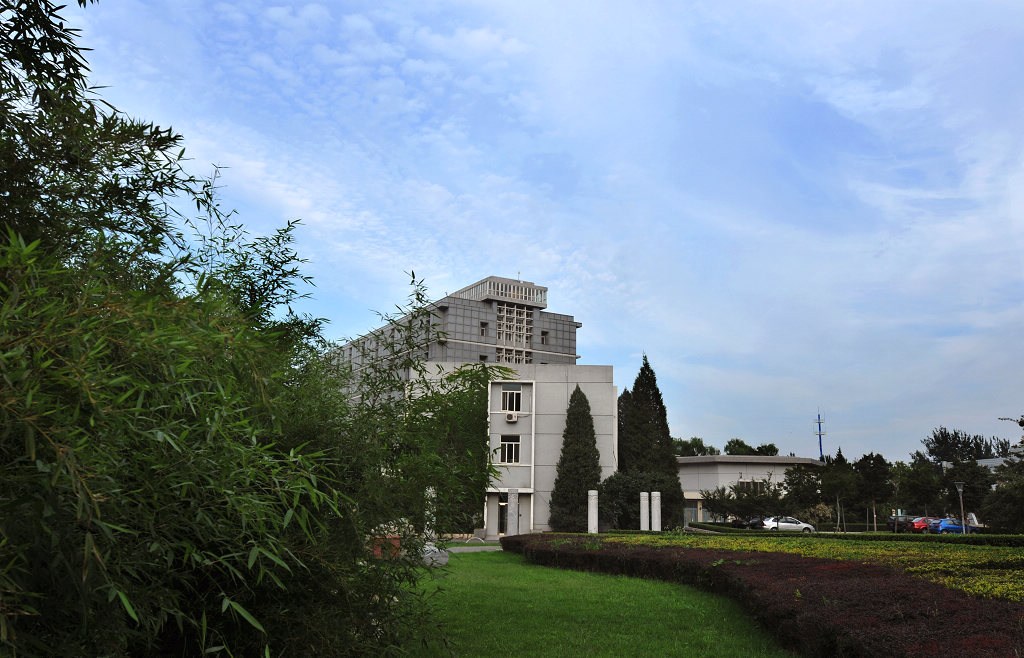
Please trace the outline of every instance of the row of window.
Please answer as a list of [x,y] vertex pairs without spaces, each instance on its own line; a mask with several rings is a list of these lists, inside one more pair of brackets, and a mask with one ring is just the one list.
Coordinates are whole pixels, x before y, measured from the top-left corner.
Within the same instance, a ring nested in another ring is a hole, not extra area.
[[[532,329],[520,330],[504,323],[499,323],[496,335],[499,342],[519,342],[525,344],[532,344]],[[482,320],[479,324],[479,335],[482,337],[490,337],[490,323]],[[549,331],[543,329],[540,333],[540,344],[545,345],[549,343]]]
[[[501,384],[501,410],[508,412],[517,412],[522,410],[522,384],[512,383]],[[499,458],[499,463],[512,464],[520,463],[520,435],[501,435]]]

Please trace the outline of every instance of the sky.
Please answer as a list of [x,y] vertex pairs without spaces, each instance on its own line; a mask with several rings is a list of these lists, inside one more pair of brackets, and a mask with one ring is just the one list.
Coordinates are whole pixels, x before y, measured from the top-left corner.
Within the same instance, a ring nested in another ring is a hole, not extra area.
[[183,133],[192,172],[206,174],[221,166],[221,201],[257,236],[300,218],[296,245],[316,283],[297,310],[328,319],[329,338],[360,336],[408,296],[411,271],[436,299],[492,274],[548,286],[548,310],[576,316],[580,364],[612,364],[619,391],[632,386],[645,353],[659,378],[673,437],[699,436],[719,449],[733,436],[755,445],[772,441],[785,455],[818,456],[816,416],[824,417],[824,452],[855,458],[870,452],[905,461],[938,426],[1018,441],[1020,428],[999,418],[1024,414],[1024,37],[1024,3],[1008,0],[901,2],[474,1],[366,2],[107,0],[62,13],[81,32],[94,83],[119,110]]

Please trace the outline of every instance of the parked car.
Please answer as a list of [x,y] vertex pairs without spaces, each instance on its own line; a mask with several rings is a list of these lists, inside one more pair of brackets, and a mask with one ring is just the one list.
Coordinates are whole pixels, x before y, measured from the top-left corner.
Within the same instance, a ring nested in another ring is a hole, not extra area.
[[940,523],[945,519],[943,518],[935,517],[930,520],[928,524],[926,532],[934,534],[938,533]]
[[926,517],[918,517],[913,519],[911,531],[919,533],[927,533],[929,524],[932,520],[937,520],[937,517]]
[[941,534],[966,534],[978,532],[979,528],[968,524],[965,527],[958,519],[952,518],[948,518],[940,520],[936,531]]
[[766,517],[763,521],[763,526],[765,530],[797,531],[807,533],[811,533],[816,532],[815,526],[805,523],[793,517],[785,516],[779,517]]
[[913,515],[900,515],[896,516],[889,516],[887,524],[890,532],[909,532],[913,530],[913,522],[916,517]]

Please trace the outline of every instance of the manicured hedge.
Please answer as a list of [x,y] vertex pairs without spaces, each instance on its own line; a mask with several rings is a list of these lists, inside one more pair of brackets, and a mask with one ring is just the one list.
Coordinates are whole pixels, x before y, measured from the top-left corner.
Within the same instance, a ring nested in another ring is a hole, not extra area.
[[736,599],[786,647],[808,656],[931,656],[936,655],[1011,656],[1024,654],[1024,603],[976,598],[912,576],[893,568],[850,561],[837,561],[787,554],[692,548],[677,546],[638,546],[603,540],[601,536],[544,534],[502,538],[503,549],[523,554],[531,562],[552,566],[666,580],[695,586]]

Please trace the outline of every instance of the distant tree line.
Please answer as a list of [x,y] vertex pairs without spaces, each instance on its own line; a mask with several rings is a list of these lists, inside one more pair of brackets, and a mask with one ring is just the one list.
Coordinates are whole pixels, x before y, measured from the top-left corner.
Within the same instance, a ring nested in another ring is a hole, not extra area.
[[1009,456],[1011,443],[1005,439],[985,437],[939,426],[922,441],[923,450],[915,451],[909,463],[887,461],[881,454],[867,453],[851,463],[838,449],[835,455],[827,455],[822,466],[798,465],[789,468],[781,482],[767,482],[753,488],[744,483],[702,492],[705,507],[718,518],[733,516],[741,519],[778,514],[792,514],[812,523],[840,530],[847,524],[885,525],[892,509],[901,509],[910,514],[959,516],[960,504],[955,482],[964,482],[963,500],[966,511],[975,511],[984,523],[996,530],[1024,533],[1024,517],[1020,504],[1024,499],[1024,466],[1020,460],[1011,460],[993,471],[978,464],[978,460]]

